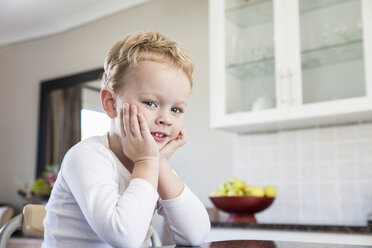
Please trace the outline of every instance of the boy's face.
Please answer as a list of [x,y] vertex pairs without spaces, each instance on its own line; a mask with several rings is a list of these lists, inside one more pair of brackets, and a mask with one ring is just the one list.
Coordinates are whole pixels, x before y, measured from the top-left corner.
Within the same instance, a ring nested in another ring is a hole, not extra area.
[[151,133],[158,145],[159,150],[170,141],[176,138],[183,127],[184,113],[190,93],[190,83],[184,72],[180,69],[176,68],[164,63],[160,63],[149,61],[144,61],[139,63],[137,67],[129,69],[125,74],[123,79],[124,84],[119,94],[117,101],[117,111],[125,103],[134,104],[138,107],[138,111],[143,114],[148,124]]

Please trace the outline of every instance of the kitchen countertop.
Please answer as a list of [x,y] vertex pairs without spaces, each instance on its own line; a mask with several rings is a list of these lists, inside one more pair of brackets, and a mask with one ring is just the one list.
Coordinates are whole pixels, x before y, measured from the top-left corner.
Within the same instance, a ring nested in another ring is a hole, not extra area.
[[217,222],[212,221],[211,223],[212,227],[217,228],[236,228],[259,229],[273,230],[294,231],[305,231],[320,232],[339,233],[362,234],[372,234],[372,225],[360,226],[355,226],[321,225],[311,225],[289,224],[266,224],[237,222],[233,223],[225,222],[221,222],[217,221]]
[[[277,241],[273,241],[251,240],[231,240],[227,241],[219,241],[201,244],[200,248],[372,248],[372,246],[360,245],[343,245],[333,244],[311,243],[299,242]],[[164,248],[180,248],[185,246],[161,246]]]

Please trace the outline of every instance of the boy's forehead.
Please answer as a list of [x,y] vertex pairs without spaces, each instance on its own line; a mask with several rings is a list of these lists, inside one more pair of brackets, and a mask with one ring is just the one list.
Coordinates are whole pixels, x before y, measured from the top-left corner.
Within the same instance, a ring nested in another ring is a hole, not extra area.
[[147,79],[151,79],[155,77],[161,77],[159,76],[168,77],[181,76],[186,78],[188,82],[189,83],[190,83],[186,74],[182,69],[172,64],[165,61],[164,62],[148,61],[140,61],[136,66],[132,67],[129,68],[125,74],[129,76],[144,77],[151,77]]
[[162,63],[150,61],[142,61],[135,67],[130,68],[124,75],[124,85],[134,87],[140,90],[147,90],[152,89],[156,90],[163,87],[180,87],[180,90],[188,89],[190,92],[190,82],[187,77],[185,73],[181,69],[166,63]]

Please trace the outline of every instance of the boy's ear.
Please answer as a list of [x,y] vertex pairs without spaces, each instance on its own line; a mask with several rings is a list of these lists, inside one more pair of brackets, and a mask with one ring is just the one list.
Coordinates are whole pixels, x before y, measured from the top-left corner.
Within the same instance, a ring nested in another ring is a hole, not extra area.
[[106,86],[102,89],[100,94],[101,100],[101,104],[103,109],[106,113],[111,119],[115,118],[117,115],[115,104],[115,92],[110,88]]

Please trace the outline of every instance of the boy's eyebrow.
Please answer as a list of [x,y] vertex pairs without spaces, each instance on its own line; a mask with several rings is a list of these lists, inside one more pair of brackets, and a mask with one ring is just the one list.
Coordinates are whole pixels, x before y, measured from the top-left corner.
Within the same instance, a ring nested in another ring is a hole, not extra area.
[[[141,93],[144,95],[154,95],[159,98],[160,97],[164,96],[156,92],[151,92],[145,91]],[[181,100],[177,102],[177,106],[179,104],[187,106],[187,103],[185,101]]]

